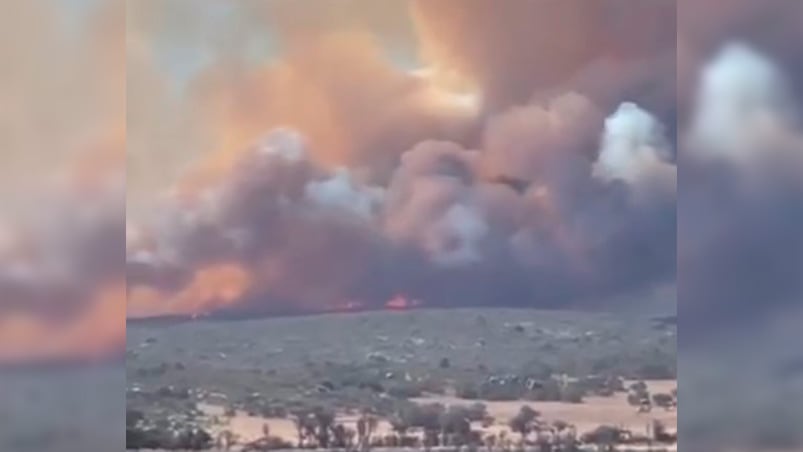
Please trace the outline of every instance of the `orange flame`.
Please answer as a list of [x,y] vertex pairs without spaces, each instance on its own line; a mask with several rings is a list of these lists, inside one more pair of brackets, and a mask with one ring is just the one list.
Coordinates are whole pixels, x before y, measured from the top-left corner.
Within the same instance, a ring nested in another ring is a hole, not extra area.
[[200,315],[228,305],[240,299],[248,292],[252,285],[254,277],[248,269],[241,265],[233,263],[226,263],[210,266],[196,271],[191,280],[178,294],[166,294],[148,287],[135,287],[130,290],[128,296],[128,311],[130,316],[177,315]]
[[399,294],[389,300],[385,304],[385,308],[389,310],[405,310],[410,309],[421,306],[423,303],[419,300],[415,299],[411,299],[403,295]]

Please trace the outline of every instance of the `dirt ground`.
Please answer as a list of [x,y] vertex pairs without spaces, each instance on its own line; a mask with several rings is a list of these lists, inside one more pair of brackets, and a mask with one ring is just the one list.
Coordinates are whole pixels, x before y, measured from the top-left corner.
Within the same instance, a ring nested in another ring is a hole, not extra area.
[[[638,413],[636,409],[628,404],[626,393],[618,393],[611,397],[586,397],[583,404],[574,404],[559,402],[500,401],[480,401],[487,406],[488,413],[496,420],[491,430],[506,429],[508,421],[517,414],[522,405],[529,405],[541,413],[543,418],[548,421],[562,420],[575,425],[580,433],[590,431],[603,424],[621,426],[637,433],[644,433],[647,426],[654,420],[660,420],[671,430],[677,430],[677,410],[667,411],[657,407],[649,413]],[[413,399],[416,403],[441,403],[445,405],[467,405],[474,402],[451,397],[438,396]],[[674,379],[664,381],[648,381],[647,385],[651,393],[668,393],[678,385]]]
[[[292,420],[283,418],[267,418],[256,416],[252,416],[240,411],[233,417],[229,418],[228,424],[211,426],[211,430],[215,436],[222,431],[228,430],[237,435],[243,441],[250,441],[263,437],[263,425],[267,424],[270,429],[270,434],[281,438],[294,444],[297,442],[297,433]],[[213,405],[199,404],[199,409],[209,416],[217,416],[220,420],[224,419],[224,407]],[[336,422],[356,431],[357,416],[351,415],[337,415]],[[391,425],[386,420],[380,420],[375,435],[383,436],[392,433]]]
[[[626,393],[618,393],[611,397],[587,397],[583,404],[572,404],[559,402],[497,401],[479,401],[486,405],[489,413],[496,421],[489,429],[482,429],[478,424],[474,427],[487,433],[497,433],[508,430],[507,423],[518,411],[522,405],[528,405],[540,412],[546,421],[563,420],[575,425],[580,433],[590,431],[602,424],[621,426],[637,433],[646,433],[647,426],[654,420],[661,420],[670,430],[677,431],[677,410],[668,411],[658,408],[649,413],[637,413],[636,409],[627,403]],[[293,443],[297,440],[296,431],[292,420],[280,418],[264,418],[239,412],[225,425],[215,425],[211,430],[215,435],[226,429],[236,434],[243,442],[261,438],[264,424],[268,424],[271,434]],[[475,402],[447,396],[413,398],[416,403],[440,403],[446,405],[468,405]],[[646,382],[651,393],[667,393],[678,386],[675,380]],[[220,420],[225,419],[223,407],[203,404],[198,407],[209,416],[217,416]],[[337,417],[337,422],[356,430],[356,416],[341,415]],[[383,420],[379,422],[376,434],[380,436],[392,433],[390,424]]]

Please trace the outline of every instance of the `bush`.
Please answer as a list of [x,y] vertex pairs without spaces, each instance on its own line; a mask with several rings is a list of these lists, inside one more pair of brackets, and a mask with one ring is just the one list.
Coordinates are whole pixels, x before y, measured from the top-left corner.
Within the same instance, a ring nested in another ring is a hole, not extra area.
[[574,403],[582,403],[585,395],[584,391],[579,385],[575,384],[569,384],[561,393],[561,400],[565,402]]
[[440,417],[445,411],[444,405],[438,404],[431,404],[421,405],[411,404],[400,411],[398,414],[400,421],[411,427],[417,427],[425,429],[439,428],[440,422]]
[[670,394],[659,393],[653,395],[652,398],[654,405],[664,408],[668,408],[672,406],[674,399]]
[[608,446],[616,444],[622,440],[622,433],[620,429],[612,426],[603,425],[598,427],[594,430],[583,435],[582,436],[582,441],[586,443],[601,445],[606,445]]
[[183,429],[176,432],[164,428],[156,427],[141,428],[137,427],[127,427],[126,432],[126,449],[153,449],[176,450],[204,450],[208,449],[212,446],[213,438],[206,430],[196,427]]
[[526,398],[529,400],[538,401],[560,401],[562,397],[560,384],[554,378],[548,378],[548,379],[540,383],[530,391],[528,393]]
[[456,391],[456,396],[462,399],[475,400],[479,398],[480,394],[478,389],[476,385],[472,383],[465,382],[457,386]]
[[525,394],[525,387],[519,383],[510,382],[502,383],[485,382],[480,386],[479,393],[481,399],[496,401],[511,401],[518,400]]
[[520,434],[523,436],[530,432],[533,422],[540,416],[539,412],[524,404],[520,409],[516,416],[509,421],[509,426],[511,430]]
[[422,392],[421,388],[417,384],[409,382],[400,382],[387,386],[386,384],[386,390],[388,395],[398,398],[403,399],[407,399],[421,396]]
[[487,409],[486,405],[482,403],[477,402],[472,404],[468,406],[466,410],[468,419],[474,422],[483,420],[488,416]]

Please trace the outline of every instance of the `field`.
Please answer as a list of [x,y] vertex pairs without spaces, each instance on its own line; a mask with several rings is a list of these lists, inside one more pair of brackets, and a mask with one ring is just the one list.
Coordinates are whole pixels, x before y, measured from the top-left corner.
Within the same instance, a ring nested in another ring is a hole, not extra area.
[[391,431],[387,419],[411,404],[467,405],[481,401],[494,421],[484,431],[500,431],[525,403],[538,410],[546,421],[561,420],[576,425],[579,432],[591,430],[602,424],[621,426],[641,434],[651,419],[660,419],[673,431],[676,427],[676,412],[656,408],[649,414],[637,414],[622,391],[601,396],[585,390],[580,403],[570,403],[547,393],[523,389],[525,379],[544,381],[560,376],[567,381],[578,381],[590,375],[614,375],[624,380],[648,380],[651,392],[669,392],[675,386],[676,359],[675,326],[649,317],[602,313],[501,309],[429,310],[371,312],[231,321],[203,320],[171,323],[143,322],[128,323],[127,408],[149,419],[180,419],[205,425],[212,432],[228,429],[247,439],[261,436],[263,423],[268,423],[272,434],[294,443],[297,434],[291,416],[303,409],[326,406],[348,428],[366,408],[380,417],[377,434]]
[[[563,420],[575,425],[580,432],[588,432],[603,424],[622,426],[633,432],[644,432],[648,424],[653,420],[659,420],[672,430],[677,430],[677,410],[656,410],[648,414],[640,413],[628,404],[624,394],[617,394],[611,397],[589,397],[581,404],[574,404],[559,402],[534,402],[525,400],[509,401],[481,401],[487,408],[488,414],[496,420],[490,427],[483,427],[477,424],[472,426],[486,433],[498,433],[502,431],[509,431],[508,423],[524,404],[535,407],[547,421]],[[291,419],[253,416],[241,411],[229,419],[227,423],[215,426],[212,430],[216,433],[225,430],[230,430],[245,440],[255,440],[262,435],[263,424],[268,424],[273,434],[289,442],[296,441],[296,429]],[[477,401],[468,401],[451,396],[430,396],[411,399],[419,404],[439,403],[448,406],[467,406]],[[673,380],[647,382],[651,392],[667,393],[677,386],[677,382]],[[200,408],[206,415],[224,417],[224,408],[218,405],[201,404]],[[338,415],[338,421],[353,429],[357,421],[357,415]],[[392,433],[392,426],[384,419],[379,423],[377,434],[381,436]]]

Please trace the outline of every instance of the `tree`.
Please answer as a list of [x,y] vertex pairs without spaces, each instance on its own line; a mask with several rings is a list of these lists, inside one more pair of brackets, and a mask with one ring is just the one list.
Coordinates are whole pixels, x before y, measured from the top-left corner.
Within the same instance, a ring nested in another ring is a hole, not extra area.
[[656,406],[664,408],[665,410],[669,410],[674,404],[674,398],[669,394],[661,393],[652,395],[652,401]]
[[298,447],[303,448],[307,439],[315,436],[316,426],[316,422],[314,417],[312,414],[305,411],[296,411],[293,416],[293,422],[296,429],[298,441]]
[[621,441],[622,433],[619,428],[611,426],[603,425],[594,430],[583,435],[583,442],[591,444],[595,444],[600,447],[605,451],[613,451],[616,444]]
[[456,390],[456,394],[459,398],[471,400],[478,399],[480,395],[478,389],[476,385],[470,382],[463,382],[457,386]]
[[347,448],[351,446],[348,443],[348,438],[347,429],[341,424],[337,424],[332,427],[333,446],[339,448]]
[[410,426],[406,419],[399,415],[395,415],[390,419],[391,429],[395,432],[400,436],[405,436],[410,427]]
[[216,447],[222,450],[230,450],[231,447],[236,444],[238,439],[236,434],[229,430],[223,430],[218,434],[216,442]]
[[[471,429],[468,411],[464,408],[460,407],[451,407],[441,414],[439,421],[442,434],[441,445],[463,445],[468,443]],[[451,437],[452,441],[448,441]]]
[[440,425],[439,422],[441,414],[446,410],[442,404],[432,404],[418,405],[412,404],[399,412],[398,416],[411,427],[419,427],[425,430],[430,429],[438,430]]
[[526,438],[527,434],[531,431],[533,423],[541,414],[527,405],[523,405],[520,409],[516,416],[509,421],[509,425],[512,431],[519,433],[522,437],[522,439]]
[[174,444],[176,449],[199,450],[209,449],[213,444],[213,437],[205,430],[198,427],[179,431],[175,438]]
[[664,423],[656,419],[653,423],[653,436],[655,440],[660,442],[667,443],[673,443],[677,441],[677,435],[669,433]]
[[377,418],[366,412],[364,412],[358,420],[357,423],[357,427],[358,445],[361,450],[366,450],[370,445],[371,437],[377,426],[378,422]]
[[322,407],[319,407],[314,411],[313,415],[317,428],[316,437],[319,447],[327,448],[329,447],[330,431],[334,423],[335,415],[332,411]]
[[640,393],[647,392],[648,390],[646,383],[643,381],[639,381],[632,383],[629,387],[630,390],[636,393]]
[[570,384],[565,387],[561,392],[561,400],[565,402],[578,404],[583,402],[584,392],[582,388],[578,385],[574,384]]
[[470,421],[482,421],[488,416],[486,404],[477,402],[470,405],[467,409],[467,414]]

